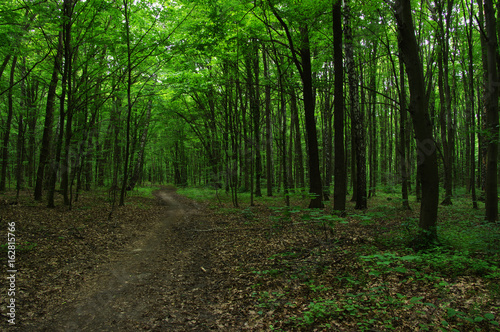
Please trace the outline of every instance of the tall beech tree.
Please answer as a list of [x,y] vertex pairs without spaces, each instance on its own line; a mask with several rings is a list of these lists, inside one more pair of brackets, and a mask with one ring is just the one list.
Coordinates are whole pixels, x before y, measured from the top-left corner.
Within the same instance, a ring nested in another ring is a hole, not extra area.
[[332,14],[333,18],[334,70],[335,74],[334,103],[334,133],[335,137],[334,144],[335,162],[334,173],[334,209],[344,215],[346,206],[346,171],[344,145],[344,107],[343,84],[343,46],[342,19],[342,9],[341,0],[334,1]]
[[486,219],[491,222],[497,221],[498,215],[498,194],[497,171],[499,127],[498,101],[500,84],[498,78],[497,67],[498,47],[496,25],[495,10],[492,0],[484,0],[484,6],[487,41],[487,71],[486,94],[485,102],[487,111],[486,115],[487,143],[487,163],[485,187],[486,198],[485,202],[486,214]]
[[419,222],[419,226],[422,231],[417,241],[424,245],[436,240],[437,236],[436,228],[439,193],[439,180],[436,144],[433,135],[433,130],[428,107],[428,98],[426,93],[423,69],[419,48],[415,34],[411,5],[410,0],[396,0],[393,7],[398,28],[398,44],[408,77],[410,93],[410,103],[408,109],[412,118],[418,152],[418,167],[421,173],[422,193]]
[[303,87],[304,112],[305,118],[305,125],[307,137],[310,193],[312,196],[309,206],[311,208],[322,208],[323,204],[322,200],[323,194],[320,169],[318,144],[316,122],[314,113],[315,111],[315,100],[313,92],[311,53],[309,35],[309,26],[306,20],[299,23],[299,45],[296,49],[294,42],[289,26],[280,15],[275,7],[271,4],[270,9],[285,31],[293,61],[300,75]]

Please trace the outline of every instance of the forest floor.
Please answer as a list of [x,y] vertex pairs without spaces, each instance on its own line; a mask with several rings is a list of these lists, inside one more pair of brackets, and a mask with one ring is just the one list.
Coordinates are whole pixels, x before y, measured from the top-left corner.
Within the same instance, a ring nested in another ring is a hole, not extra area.
[[479,218],[480,213],[459,205],[440,209],[441,235],[447,245],[433,251],[417,253],[403,245],[415,226],[416,212],[402,210],[396,201],[382,195],[370,201],[373,207],[363,213],[350,208],[346,219],[335,217],[330,210],[313,211],[303,208],[305,200],[297,196],[290,209],[280,207],[280,198],[259,198],[254,207],[233,208],[228,196],[208,191],[181,191],[195,200],[179,195],[173,188],[165,187],[158,190],[132,193],[123,207],[115,207],[111,215],[110,196],[105,192],[83,193],[70,210],[59,202],[57,209],[49,209],[32,199],[29,192],[23,192],[18,204],[12,205],[16,193],[8,193],[1,199],[0,214],[6,234],[8,222],[16,222],[16,325],[7,324],[7,245],[0,246],[1,263],[2,297],[0,330],[37,331],[231,331],[241,330],[366,331],[498,331],[500,305],[499,226],[484,225]]

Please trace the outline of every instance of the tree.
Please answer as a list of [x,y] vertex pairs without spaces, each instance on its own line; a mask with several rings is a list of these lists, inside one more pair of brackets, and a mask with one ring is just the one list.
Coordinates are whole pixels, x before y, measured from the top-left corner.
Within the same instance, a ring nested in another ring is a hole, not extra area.
[[13,93],[15,78],[15,72],[17,61],[17,56],[14,56],[12,62],[10,70],[10,75],[8,95],[8,113],[3,136],[2,157],[2,161],[0,177],[0,192],[5,191],[6,189],[6,184],[7,172],[9,156],[9,146],[11,126],[13,117],[14,110],[13,101]]
[[495,11],[492,0],[485,0],[484,5],[487,45],[487,78],[486,89],[487,93],[485,102],[486,102],[487,111],[486,118],[488,139],[487,144],[487,163],[485,187],[486,197],[485,205],[486,211],[486,218],[489,222],[493,222],[497,220],[498,214],[497,162],[498,156],[499,118],[498,111],[499,85],[497,70],[497,46],[498,48],[496,25]]
[[335,135],[334,148],[335,152],[334,185],[334,210],[338,211],[342,214],[345,214],[346,198],[346,171],[344,155],[344,107],[343,84],[343,75],[342,24],[342,13],[341,0],[334,1],[333,7],[334,59],[335,84],[334,97],[334,123]]
[[[304,110],[305,118],[305,125],[307,137],[310,189],[310,193],[312,197],[308,208],[323,208],[323,203],[322,201],[323,195],[320,168],[319,165],[319,155],[316,124],[314,113],[315,109],[315,101],[313,92],[312,75],[311,52],[309,38],[309,27],[306,21],[299,24],[300,43],[298,49],[295,48],[293,38],[287,24],[275,8],[271,4],[271,10],[285,31],[292,56],[293,61],[300,75],[303,87]],[[297,55],[297,53],[300,57],[300,61]]]
[[420,57],[419,48],[415,34],[410,0],[397,0],[393,6],[398,29],[398,44],[408,77],[410,96],[409,112],[412,118],[419,158],[418,167],[421,173],[422,189],[422,198],[420,210],[419,225],[421,231],[416,241],[421,245],[428,245],[437,239],[437,233],[436,229],[439,193],[438,187],[439,181],[436,146],[428,109],[428,99],[425,88],[425,83],[422,63]]
[[367,209],[366,174],[366,156],[365,139],[364,116],[362,108],[360,107],[359,94],[359,78],[356,61],[354,57],[353,38],[351,26],[351,22],[349,2],[346,2],[345,10],[346,20],[345,30],[346,48],[346,66],[349,84],[349,93],[351,108],[351,133],[353,136],[353,147],[355,166],[355,187],[353,197],[356,202],[355,209]]

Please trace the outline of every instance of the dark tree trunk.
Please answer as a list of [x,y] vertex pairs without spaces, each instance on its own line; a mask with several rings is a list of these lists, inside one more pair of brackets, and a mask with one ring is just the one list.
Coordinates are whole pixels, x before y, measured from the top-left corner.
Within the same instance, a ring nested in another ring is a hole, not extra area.
[[497,171],[499,124],[498,104],[499,92],[498,76],[497,71],[497,37],[495,11],[492,0],[484,0],[485,23],[487,38],[487,69],[488,76],[486,92],[487,120],[486,118],[488,136],[487,147],[487,163],[485,187],[486,201],[485,200],[486,220],[490,222],[496,222],[498,215],[498,204]]
[[421,231],[415,242],[420,246],[428,246],[437,239],[437,233],[436,228],[439,193],[439,180],[436,147],[433,135],[432,125],[428,111],[428,100],[425,89],[425,83],[422,64],[420,60],[419,51],[419,47],[416,40],[411,8],[410,0],[397,0],[395,6],[395,15],[398,27],[398,42],[402,58],[405,64],[408,77],[410,92],[410,98],[409,111],[412,117],[419,156],[418,162],[421,173],[422,195],[419,224]]
[[271,105],[271,87],[270,82],[268,58],[266,49],[264,49],[263,52],[264,75],[265,81],[265,108],[266,130],[266,140],[265,144],[266,148],[266,167],[267,189],[267,196],[273,196],[273,165],[272,146],[273,140],[272,136],[272,132]]
[[354,181],[353,184],[353,198],[356,202],[355,209],[367,209],[366,178],[366,156],[365,139],[364,116],[363,112],[360,106],[359,93],[359,77],[356,62],[354,58],[353,39],[350,21],[350,10],[349,3],[346,1],[345,10],[346,21],[344,29],[346,44],[346,67],[348,75],[349,87],[349,95],[351,107],[351,131],[353,144],[352,149],[352,162],[353,167],[352,172]]
[[8,64],[9,60],[10,62],[11,55],[6,55],[6,56],[3,61],[1,65],[0,66],[0,80],[3,75],[3,73]]
[[13,89],[15,81],[15,70],[17,62],[17,56],[14,56],[11,66],[9,84],[8,97],[8,112],[4,130],[2,152],[2,161],[0,179],[0,192],[6,191],[6,183],[8,163],[9,152],[8,150],[10,138],[10,133],[13,116]]
[[[140,139],[137,159],[135,165],[129,184],[129,190],[133,190],[139,180],[143,164],[144,152],[146,145],[150,120],[151,116],[152,106],[152,98],[148,102],[144,124],[143,132]],[[155,85],[153,85],[154,90]]]
[[124,12],[126,36],[127,50],[127,112],[126,129],[125,160],[123,167],[123,178],[121,186],[119,206],[124,206],[126,189],[127,187],[130,157],[130,140],[132,108],[133,108],[132,102],[131,89],[133,84],[132,77],[132,55],[129,20],[128,0],[124,1]]
[[[470,169],[469,178],[469,186],[472,199],[473,208],[478,209],[476,193],[476,171],[475,142],[475,100],[474,77],[474,72],[473,65],[474,61],[473,52],[473,31],[474,11],[472,5],[469,9],[469,21],[466,27],[468,47],[468,54],[469,58],[468,67],[468,92],[469,99],[467,116],[468,120],[468,129],[469,137],[468,145],[470,154],[465,156],[469,161],[469,171]],[[464,19],[467,19],[465,9],[464,11]]]
[[334,89],[334,128],[335,132],[334,145],[335,156],[334,179],[334,204],[333,208],[341,214],[345,214],[346,198],[346,172],[344,142],[344,107],[343,84],[343,42],[341,1],[335,1],[333,7],[334,59],[335,84]]
[[55,62],[51,80],[48,91],[44,127],[40,156],[34,193],[35,200],[41,200],[45,169],[50,155],[50,150],[52,135],[52,129],[54,114],[54,107],[56,92],[58,77],[58,73],[61,63],[61,44],[60,42],[58,51],[55,60]]
[[[444,21],[444,5],[445,1],[438,1],[436,4],[436,12],[437,16],[435,19],[438,24],[438,80],[440,107],[440,122],[441,136],[443,155],[444,177],[445,199],[440,203],[443,205],[451,205],[452,187],[452,146],[448,136],[451,129],[449,124],[451,115],[451,101],[448,75],[449,77],[448,54],[448,31],[445,34]],[[449,29],[449,18],[448,15],[446,25]]]
[[302,137],[300,127],[300,121],[298,111],[296,94],[294,89],[292,88],[290,92],[290,103],[292,127],[295,135],[294,139],[295,153],[295,167],[296,171],[295,173],[296,187],[300,188],[300,190],[304,190],[305,187],[304,160],[302,148]]
[[409,173],[407,161],[406,156],[406,131],[405,129],[407,125],[406,92],[405,80],[404,71],[404,64],[400,56],[400,90],[401,88],[400,95],[400,154],[400,168],[402,184],[402,205],[405,210],[410,210],[409,200],[408,195],[408,177]]
[[377,66],[378,62],[377,57],[377,43],[375,43],[372,55],[372,64],[370,70],[370,81],[369,106],[370,110],[369,115],[370,129],[370,145],[369,149],[370,153],[370,179],[369,192],[368,197],[374,197],[376,194],[376,189],[378,177],[378,144],[377,140],[378,134],[377,130],[376,101],[376,84]]
[[[365,94],[362,88],[361,95],[362,93],[361,106],[358,102],[358,108],[355,114],[356,122],[356,131],[355,135],[357,148],[356,153],[357,196],[355,209],[367,209],[367,185],[366,162],[366,135],[364,110],[365,104],[364,98]],[[361,82],[363,82],[362,73],[362,69],[360,69],[361,73]]]
[[310,194],[313,196],[309,205],[309,208],[323,208],[322,197],[323,199],[321,176],[319,164],[319,156],[317,136],[316,123],[314,114],[315,108],[315,102],[313,93],[311,55],[309,45],[309,38],[308,25],[303,25],[300,30],[302,43],[301,42],[300,52],[302,67],[301,75],[303,86],[303,91],[305,118],[305,123],[309,156],[308,160],[309,164]]
[[[274,15],[278,20],[286,33],[293,60],[296,67],[300,74],[303,87],[304,110],[306,134],[306,142],[308,149],[309,178],[310,182],[310,194],[312,197],[308,208],[323,208],[322,197],[323,199],[322,186],[319,158],[319,154],[315,116],[315,98],[313,92],[313,84],[311,54],[309,39],[309,29],[307,23],[301,22],[299,27],[300,35],[300,46],[297,50],[294,46],[293,39],[287,24],[283,20],[274,7],[270,7]],[[299,61],[297,54],[301,57]]]
[[246,69],[247,73],[247,81],[250,100],[250,108],[253,130],[253,136],[255,156],[254,170],[255,174],[255,187],[254,195],[258,197],[262,196],[261,187],[262,160],[261,155],[261,142],[260,137],[261,133],[260,128],[260,117],[259,94],[259,67],[258,48],[256,45],[256,41],[253,41],[253,44],[249,51],[251,55],[247,57]]

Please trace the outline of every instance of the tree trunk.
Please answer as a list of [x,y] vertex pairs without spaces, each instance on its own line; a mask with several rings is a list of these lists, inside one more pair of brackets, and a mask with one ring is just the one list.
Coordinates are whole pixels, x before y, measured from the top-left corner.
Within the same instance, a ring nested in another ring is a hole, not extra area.
[[406,156],[406,131],[405,129],[407,125],[406,92],[405,80],[404,71],[404,64],[400,56],[400,89],[400,139],[400,171],[402,183],[402,205],[405,210],[410,210],[409,200],[408,195],[408,166]]
[[34,194],[34,199],[38,201],[42,200],[42,195],[45,169],[49,159],[52,139],[52,130],[54,115],[54,111],[56,92],[59,75],[59,71],[61,70],[62,58],[62,50],[63,46],[62,39],[62,32],[59,33],[57,53],[54,59],[54,65],[51,78],[48,89],[43,134],[42,139],[42,143],[36,179]]
[[[136,162],[132,176],[129,183],[129,189],[132,190],[134,189],[139,179],[143,163],[144,153],[146,145],[150,120],[151,116],[152,106],[152,98],[148,102],[145,120],[144,123],[144,127],[139,144],[138,156]],[[154,90],[155,85],[154,83],[153,88]]]
[[344,74],[343,65],[343,44],[342,21],[342,12],[341,1],[334,1],[333,9],[334,57],[334,70],[335,74],[334,89],[334,142],[335,163],[334,170],[334,204],[333,209],[343,215],[345,213],[346,201],[346,172],[345,161],[344,138],[344,110],[343,79]]
[[10,75],[8,95],[8,111],[7,118],[4,131],[2,151],[2,164],[0,178],[0,192],[6,191],[6,183],[8,163],[9,152],[8,148],[10,139],[10,133],[13,115],[13,89],[15,81],[15,70],[17,62],[17,56],[14,56],[11,66]]
[[498,105],[499,91],[499,87],[497,69],[497,37],[495,11],[492,0],[484,0],[484,6],[487,40],[487,70],[488,76],[486,94],[487,117],[486,121],[487,125],[488,138],[487,145],[487,163],[485,187],[486,199],[485,203],[486,215],[486,220],[490,222],[496,222],[498,215],[498,204],[497,171],[499,124]]
[[428,100],[425,89],[425,83],[422,64],[420,60],[419,51],[419,47],[416,40],[411,8],[410,0],[397,0],[395,6],[395,15],[398,27],[398,41],[400,52],[406,67],[410,90],[410,100],[409,111],[412,117],[419,156],[418,166],[421,172],[422,197],[420,211],[419,226],[421,231],[415,240],[415,244],[419,246],[428,246],[437,239],[437,233],[436,228],[439,193],[439,180],[436,147],[432,129],[432,125],[428,111]]
[[267,189],[267,196],[273,196],[273,166],[272,145],[273,141],[272,134],[272,129],[271,122],[272,124],[271,113],[271,87],[270,82],[268,58],[266,49],[264,49],[262,53],[263,55],[264,75],[265,81],[265,108],[266,130],[266,140],[265,144],[266,148],[266,167]]
[[315,110],[315,102],[313,94],[311,55],[309,46],[309,37],[308,26],[305,25],[300,28],[301,40],[300,54],[302,61],[302,68],[301,75],[303,86],[304,109],[305,115],[305,123],[309,156],[309,166],[310,192],[312,196],[309,208],[323,208],[322,197],[323,199],[321,176],[319,164],[319,156],[316,124],[314,112]]
[[3,61],[1,65],[0,66],[0,80],[3,75],[3,73],[8,64],[9,60],[10,62],[11,55],[9,54],[8,56],[7,54]]
[[352,153],[355,165],[352,174],[355,179],[353,189],[353,198],[356,202],[355,209],[367,209],[366,179],[366,156],[365,139],[364,116],[360,107],[359,94],[359,79],[357,67],[354,57],[353,38],[350,20],[350,9],[349,2],[345,1],[345,13],[346,21],[344,29],[346,44],[345,58],[349,84],[349,95],[351,107],[351,132],[353,139]]
[[[469,99],[467,116],[468,120],[468,128],[469,138],[468,145],[470,154],[465,156],[469,161],[469,166],[470,170],[469,175],[470,180],[469,184],[473,207],[474,209],[478,209],[476,193],[476,175],[475,171],[476,165],[475,147],[476,143],[475,140],[475,100],[474,77],[474,72],[473,65],[474,61],[473,52],[473,30],[474,13],[473,6],[469,7],[470,12],[469,17],[469,21],[466,27],[468,47],[468,55],[469,59],[468,68],[468,92]],[[466,12],[464,9],[464,17],[466,21]]]
[[292,126],[295,134],[294,140],[295,152],[295,167],[296,171],[295,173],[296,187],[300,188],[300,190],[304,190],[305,187],[304,160],[302,148],[302,139],[301,134],[299,114],[298,115],[297,98],[295,92],[292,86],[290,93],[290,97],[291,121],[293,122]]
[[127,188],[128,175],[130,147],[131,115],[132,117],[132,103],[131,90],[133,82],[132,81],[132,62],[131,58],[132,54],[130,32],[129,19],[128,4],[129,6],[128,0],[124,0],[124,12],[126,36],[127,50],[127,110],[126,131],[125,160],[123,167],[123,178],[121,186],[119,206],[124,206],[126,188]]
[[[295,49],[292,37],[288,26],[279,15],[274,7],[271,7],[272,12],[286,32],[288,42],[294,63],[300,74],[303,87],[304,110],[305,120],[305,125],[307,138],[306,143],[308,147],[308,158],[311,201],[308,208],[323,208],[323,197],[319,158],[319,154],[315,116],[315,100],[313,92],[313,86],[311,57],[311,53],[309,39],[309,29],[307,23],[301,22],[299,27],[300,37],[300,46],[298,50]],[[298,53],[300,56],[300,61],[297,57]]]

